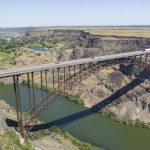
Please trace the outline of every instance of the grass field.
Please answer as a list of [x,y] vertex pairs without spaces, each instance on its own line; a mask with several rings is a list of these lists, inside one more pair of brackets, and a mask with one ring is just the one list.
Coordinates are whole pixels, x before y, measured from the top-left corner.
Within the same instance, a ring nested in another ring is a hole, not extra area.
[[90,32],[91,34],[98,35],[103,35],[114,36],[135,37],[143,37],[150,38],[150,27],[139,27],[141,26],[137,27],[114,27],[116,26],[112,27],[94,27],[90,26],[92,27],[57,27],[43,28],[46,29],[62,29],[66,30],[67,29],[72,30],[70,29],[75,30],[83,30],[87,32]]
[[4,52],[0,52],[0,64],[9,64],[10,63],[12,58],[12,54]]
[[145,37],[150,38],[150,28],[132,29],[133,28],[129,29],[124,28],[120,29],[109,29],[109,28],[107,29],[103,28],[105,29],[97,28],[89,28],[84,30],[91,33],[91,34],[98,35],[103,35],[116,36],[120,36],[135,37]]

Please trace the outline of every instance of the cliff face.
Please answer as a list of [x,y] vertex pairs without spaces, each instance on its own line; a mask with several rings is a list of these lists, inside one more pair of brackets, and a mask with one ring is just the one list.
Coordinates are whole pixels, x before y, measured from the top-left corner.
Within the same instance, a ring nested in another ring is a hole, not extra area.
[[75,41],[73,45],[72,46],[74,58],[82,58],[100,55],[104,55],[108,54],[125,52],[142,50],[142,49],[150,47],[150,38],[129,37],[125,37],[105,36],[99,36],[93,35],[87,32],[85,32],[82,30],[41,30],[35,29],[28,32],[27,32],[24,38],[43,38],[47,37],[48,38],[52,38],[56,40],[73,40]]
[[[118,66],[116,65],[114,66],[100,69],[100,71],[94,74],[93,73],[91,74],[84,80],[80,84],[73,87],[73,92],[81,94],[80,98],[84,101],[85,106],[89,107],[96,106],[101,106],[99,107],[103,109],[101,110],[109,111],[115,113],[119,117],[134,120],[138,119],[145,122],[150,122],[150,116],[149,118],[150,108],[150,71],[145,71],[145,70],[137,72],[137,70],[136,66]],[[129,70],[127,69],[130,68]],[[103,105],[106,104],[105,106]]]
[[27,32],[26,33],[24,37],[25,38],[29,38],[27,39],[34,38],[43,38],[47,37],[48,38],[52,38],[58,40],[72,40],[70,39],[76,40],[80,37],[83,31],[81,30],[49,30],[43,29],[45,30],[33,29],[35,30],[31,30]]
[[81,47],[84,51],[83,55],[79,55],[77,56],[80,57],[90,57],[91,55],[90,50],[91,52],[91,48],[94,53],[92,54],[94,55],[103,55],[115,53],[127,52],[134,51],[143,50],[145,48],[149,48],[150,46],[150,39],[143,38],[139,38],[121,37],[111,37],[93,36],[89,36],[86,38],[80,37],[78,47],[76,47],[75,51],[79,54],[79,51],[81,51]]

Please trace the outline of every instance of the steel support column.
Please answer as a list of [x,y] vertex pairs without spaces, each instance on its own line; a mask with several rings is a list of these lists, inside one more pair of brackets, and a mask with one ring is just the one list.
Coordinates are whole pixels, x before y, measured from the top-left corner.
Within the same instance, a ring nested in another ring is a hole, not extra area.
[[47,79],[47,70],[45,70],[45,84],[46,96],[48,92]]
[[52,72],[53,76],[52,74],[53,78],[52,76],[53,84],[53,91],[55,91],[55,74],[54,69],[52,69]]
[[35,97],[34,84],[34,73],[33,72],[31,73],[32,79],[32,91],[33,103],[33,109],[35,113]]
[[30,77],[28,72],[27,74],[28,86],[29,99],[29,112],[32,108],[32,103],[31,92],[30,81]]
[[[43,75],[41,70],[40,74],[41,82],[41,89],[43,89]],[[43,97],[43,90],[41,90],[41,95],[43,100],[44,95]]]
[[47,111],[48,109],[48,98],[50,97],[47,97],[48,93],[47,78],[47,70],[45,70],[45,86],[46,94],[46,98],[47,104],[46,102],[47,106]]
[[22,107],[20,93],[19,80],[19,76],[18,75],[13,77],[14,83],[14,89],[16,101],[16,109],[17,111],[18,125],[19,130],[24,138],[24,135],[25,137],[24,132],[23,117],[22,116]]
[[70,82],[71,78],[70,80],[71,76],[70,70],[71,66],[69,66],[69,74],[68,81],[69,79],[68,91],[71,89],[71,86]]
[[60,84],[59,80],[60,68],[57,68],[58,78],[57,77],[58,83],[58,94],[60,90]]
[[64,94],[66,90],[66,71],[64,66]]

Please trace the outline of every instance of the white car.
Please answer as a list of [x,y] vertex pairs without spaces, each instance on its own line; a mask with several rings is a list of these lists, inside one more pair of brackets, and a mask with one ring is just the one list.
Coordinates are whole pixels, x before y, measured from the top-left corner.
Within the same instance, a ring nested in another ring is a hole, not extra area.
[[146,48],[148,49],[144,49],[144,52],[150,52],[150,48]]

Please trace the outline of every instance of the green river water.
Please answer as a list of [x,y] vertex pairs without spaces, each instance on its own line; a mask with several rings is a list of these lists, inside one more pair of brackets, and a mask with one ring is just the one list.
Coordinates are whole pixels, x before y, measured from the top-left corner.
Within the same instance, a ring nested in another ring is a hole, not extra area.
[[[96,113],[92,113],[89,109],[64,99],[60,99],[55,101],[53,105],[49,107],[49,111],[48,111],[41,116],[41,119],[46,122],[50,122],[57,123],[57,125],[65,131],[67,131],[75,137],[88,142],[95,145],[104,147],[108,150],[150,150],[150,129],[145,129],[128,126],[117,123],[105,116]],[[0,85],[0,99],[4,100],[8,103],[13,107],[15,107],[15,100],[14,96],[13,87],[9,85]],[[21,86],[21,91],[23,106],[23,111],[26,111],[28,108],[28,91],[27,87],[23,86]],[[36,99],[40,99],[41,97],[41,92],[40,88],[35,90],[36,94]]]

